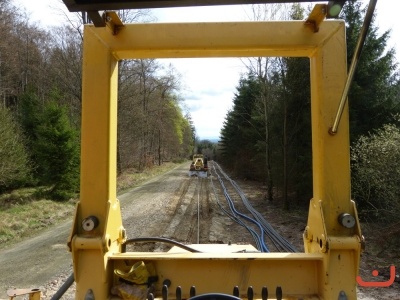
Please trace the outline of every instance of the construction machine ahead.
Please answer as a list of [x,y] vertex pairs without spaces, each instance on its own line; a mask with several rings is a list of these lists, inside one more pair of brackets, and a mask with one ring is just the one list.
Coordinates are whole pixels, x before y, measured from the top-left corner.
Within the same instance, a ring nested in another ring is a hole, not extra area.
[[207,155],[199,154],[194,154],[193,157],[189,170],[189,176],[196,176],[202,178],[206,178],[208,175],[208,159]]
[[[217,0],[213,1],[177,0],[168,1],[156,0],[63,0],[70,11],[87,11],[94,25],[84,25],[81,151],[81,184],[80,197],[68,243],[72,256],[77,299],[191,299],[195,300],[214,299],[221,300],[240,299],[356,299],[356,281],[363,241],[355,203],[351,200],[348,109],[346,100],[349,77],[347,71],[345,21],[325,19],[344,1],[333,1],[316,5],[306,21],[245,22],[211,23],[165,23],[123,24],[115,12],[107,11],[101,14],[103,10],[205,5],[287,2],[264,0]],[[303,235],[305,253],[260,253],[249,245],[238,248],[233,245],[178,245],[167,252],[126,252],[126,245],[133,240],[128,240],[122,221],[120,203],[116,195],[118,64],[122,59],[212,57],[308,57],[310,61],[311,83],[313,197],[310,202],[308,220]],[[247,251],[239,251],[246,247]]]

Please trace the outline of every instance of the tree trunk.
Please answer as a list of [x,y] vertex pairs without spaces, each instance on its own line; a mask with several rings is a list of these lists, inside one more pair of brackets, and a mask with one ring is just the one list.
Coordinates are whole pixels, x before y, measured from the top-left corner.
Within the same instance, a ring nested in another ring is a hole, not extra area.
[[158,161],[160,167],[162,162],[161,155],[161,129],[159,129],[159,133],[158,148]]
[[288,197],[288,171],[287,173],[288,167],[287,161],[288,155],[288,146],[287,125],[287,102],[286,95],[284,95],[284,110],[283,131],[283,189],[284,207],[285,211],[290,209],[290,205]]

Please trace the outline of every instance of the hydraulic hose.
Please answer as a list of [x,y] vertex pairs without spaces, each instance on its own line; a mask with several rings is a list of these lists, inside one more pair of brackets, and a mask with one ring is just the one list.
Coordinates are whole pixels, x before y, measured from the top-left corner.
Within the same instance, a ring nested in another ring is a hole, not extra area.
[[169,244],[173,244],[171,245],[177,246],[181,248],[190,252],[197,253],[201,253],[201,251],[199,251],[193,248],[187,246],[183,244],[173,240],[165,238],[157,237],[138,237],[140,238],[136,238],[128,239],[124,244],[125,246],[129,244],[143,242],[159,242]]
[[74,273],[72,273],[67,279],[64,283],[59,289],[51,298],[51,300],[59,300],[71,286],[74,282]]

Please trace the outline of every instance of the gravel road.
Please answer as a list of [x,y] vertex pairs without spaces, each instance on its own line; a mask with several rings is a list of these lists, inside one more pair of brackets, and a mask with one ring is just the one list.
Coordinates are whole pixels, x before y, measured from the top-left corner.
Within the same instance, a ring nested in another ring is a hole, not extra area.
[[[184,243],[219,243],[254,244],[252,237],[244,228],[237,225],[222,212],[217,204],[217,198],[222,202],[223,196],[221,189],[214,189],[209,179],[203,179],[195,177],[188,177],[188,164],[184,164],[162,175],[156,177],[142,185],[118,196],[121,203],[123,222],[129,238],[142,237],[165,237]],[[42,292],[42,299],[50,299],[72,272],[71,256],[67,249],[66,243],[71,226],[71,221],[51,228],[36,237],[19,243],[0,252],[0,299],[7,299],[6,291],[10,288],[39,288]],[[252,203],[253,207],[263,212],[265,218],[300,251],[303,251],[302,232],[306,223],[306,216],[284,214],[274,206],[267,206],[263,194],[265,190],[261,184],[254,183],[249,182],[238,182],[247,197]],[[358,300],[400,300],[400,283],[395,283],[392,287],[384,289],[361,289],[358,293]],[[133,246],[127,250],[150,251],[165,251],[169,249],[163,244],[146,243]],[[74,284],[61,299],[70,300],[74,299]],[[371,269],[362,260],[361,268]],[[219,185],[214,181],[215,187]],[[199,216],[200,222],[196,221]]]
[[[156,177],[142,185],[118,196],[121,203],[123,222],[129,238],[138,237],[167,237],[185,243],[222,243],[235,242],[236,237],[240,235],[240,240],[236,242],[251,242],[251,236],[244,230],[223,230],[232,224],[231,220],[220,212],[210,197],[208,180],[195,177],[188,177],[188,164],[183,164],[178,167],[162,175]],[[6,290],[12,288],[41,288],[43,299],[50,299],[66,279],[72,272],[72,265],[71,256],[67,249],[66,243],[71,226],[72,221],[49,229],[37,237],[25,241],[8,248],[0,252],[0,299],[7,299]],[[166,250],[163,245],[151,244],[135,246],[141,250],[154,250],[161,251]],[[74,299],[73,285],[68,292],[62,299]],[[197,223],[197,214],[201,214],[202,222]]]

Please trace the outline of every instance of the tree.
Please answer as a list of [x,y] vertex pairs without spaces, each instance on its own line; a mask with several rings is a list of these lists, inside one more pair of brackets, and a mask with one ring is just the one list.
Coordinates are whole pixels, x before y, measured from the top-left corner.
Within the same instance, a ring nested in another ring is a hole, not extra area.
[[[277,98],[275,96],[275,88],[271,83],[277,60],[276,58],[263,57],[249,58],[246,65],[249,74],[257,79],[260,87],[255,106],[255,110],[252,117],[259,125],[260,130],[260,138],[257,139],[257,145],[260,150],[264,151],[264,156],[267,187],[267,197],[269,201],[273,201],[273,192],[276,179],[276,174],[273,170],[273,153],[276,146],[273,142],[273,122],[272,117]],[[268,5],[263,4],[252,6],[253,20],[266,20],[287,19],[285,5],[281,4]]]
[[[387,43],[390,36],[390,29],[381,35],[378,34],[378,29],[372,20],[370,28],[357,67],[349,93],[350,125],[351,141],[355,142],[357,138],[363,135],[367,135],[370,131],[381,127],[386,123],[393,121],[392,115],[399,112],[400,108],[400,101],[396,94],[396,85],[398,82],[398,73],[396,73],[397,63],[395,63],[395,52],[393,48],[386,51]],[[353,0],[346,2],[341,15],[346,21],[347,60],[350,65],[363,21],[363,16],[366,10],[361,8],[361,2]]]
[[[176,101],[171,101],[167,103],[164,112],[164,117],[163,126],[161,132],[163,139],[162,150],[163,148],[162,155],[163,157],[169,160],[177,159],[179,161],[184,158],[188,156],[190,152],[190,144],[185,144],[185,140],[191,136],[189,124],[183,115],[181,109]],[[185,132],[187,133],[186,138],[185,137]]]
[[60,96],[54,91],[50,98],[43,104],[34,92],[26,93],[21,97],[20,114],[20,119],[23,126],[25,135],[29,142],[30,156],[35,166],[33,175],[40,185],[50,186],[49,196],[58,200],[65,200],[79,190],[79,144],[77,131],[71,126],[66,109],[66,108],[58,103]]
[[281,174],[282,182],[281,188],[284,202],[284,208],[289,209],[293,199],[297,199],[298,204],[302,200],[308,201],[312,194],[311,129],[310,77],[309,62],[308,58],[280,58],[279,70],[274,78],[274,85],[278,86],[279,108],[280,112],[275,115],[281,125],[274,129],[274,134],[279,134],[281,138],[282,153],[277,160],[282,162],[282,167],[276,169],[277,175]]
[[[310,81],[309,58],[280,58],[278,70],[276,74],[274,84],[280,86],[278,90],[281,105],[282,117],[282,177],[283,181],[282,188],[283,200],[285,209],[289,209],[293,198],[296,198],[298,203],[302,198],[308,201],[312,194],[311,143],[311,122],[310,93]],[[304,19],[304,10],[298,3],[292,5],[290,12],[290,19],[295,20],[300,20]]]
[[214,143],[207,139],[202,139],[204,140],[200,140],[197,144],[197,149],[196,153],[203,154],[205,157],[206,155],[208,159],[214,159],[215,148],[216,146]]
[[259,128],[260,136],[257,141],[257,144],[261,151],[263,150],[265,155],[265,164],[267,187],[267,197],[269,201],[273,201],[274,178],[272,171],[272,148],[271,129],[272,123],[271,121],[272,107],[274,103],[272,87],[270,77],[272,72],[271,71],[275,59],[266,57],[258,57],[253,59],[247,66],[249,75],[254,77],[258,82],[259,86],[258,90],[259,94],[254,96],[256,96],[254,108],[251,119],[254,125],[256,122],[261,126],[256,126]]
[[189,128],[187,130],[187,142],[189,153],[191,156],[192,157],[194,153],[195,148],[196,134],[196,129],[191,115],[188,109],[186,107],[185,119],[187,120]]
[[[267,199],[272,200],[277,187],[282,193],[285,208],[289,208],[289,195],[300,197],[307,195],[307,201],[310,196],[311,168],[310,141],[310,85],[309,72],[309,63],[307,58],[275,58],[259,57],[249,59],[246,65],[248,70],[248,78],[252,77],[257,80],[259,85],[249,121],[254,129],[254,143],[257,154],[252,157],[258,161],[265,161],[265,173],[263,177],[267,184]],[[291,9],[282,9],[282,5],[276,5],[268,9],[264,6],[253,6],[253,14],[255,19],[293,19],[300,20],[304,18],[304,9],[298,4],[293,4]]]
[[33,176],[36,179],[37,165],[37,159],[36,154],[34,150],[38,137],[36,133],[39,124],[41,119],[42,111],[42,103],[35,93],[31,91],[28,91],[20,96],[19,103],[18,116],[21,126],[26,142],[27,149],[29,149],[29,154],[30,159],[34,165]]
[[45,97],[50,96],[54,89],[58,89],[60,98],[58,99],[59,103],[65,106],[72,122],[76,127],[80,127],[81,107],[82,79],[82,41],[76,33],[69,27],[61,27],[53,30],[50,39],[48,48],[46,50],[46,61],[45,65],[47,77],[47,84],[49,88],[45,93]]
[[[75,157],[79,144],[77,137],[79,133],[75,128],[80,128],[82,72],[82,25],[87,19],[85,15],[75,15],[76,19],[70,19],[70,24],[66,26],[43,30],[30,23],[28,14],[15,8],[11,0],[0,0],[0,17],[2,28],[0,35],[0,104],[11,110],[17,116],[24,134],[24,140],[32,168],[32,176],[36,184],[51,186],[53,192],[68,190],[77,190],[75,179],[78,162]],[[164,68],[156,60],[148,59],[119,61],[118,120],[118,148],[117,165],[119,174],[129,168],[143,169],[163,160],[188,157],[194,146],[194,125],[190,118],[186,118],[180,108],[182,100],[179,94],[180,77],[172,67]],[[134,22],[152,18],[148,10],[127,10],[118,12],[123,22]],[[65,157],[65,162],[57,161],[57,152]],[[71,157],[62,150],[71,151]]]
[[183,135],[183,139],[181,151],[180,156],[182,158],[188,158],[193,154],[194,150],[194,139],[195,129],[189,112],[187,112],[182,120]]
[[263,132],[252,118],[253,112],[255,108],[255,104],[260,94],[260,82],[253,76],[249,74],[248,78],[241,78],[234,97],[232,110],[227,113],[223,126],[220,133],[220,146],[222,157],[222,161],[233,171],[240,174],[245,177],[252,178],[260,178],[265,171],[264,164],[259,162],[265,161],[265,157],[259,155],[256,149],[256,141],[263,138]]
[[1,118],[0,127],[0,190],[18,187],[26,184],[29,178],[31,166],[27,152],[23,143],[23,135],[21,130],[15,120],[14,120],[10,111],[2,106],[0,106],[0,120]]
[[351,152],[352,172],[352,190],[353,196],[361,210],[363,215],[387,221],[398,221],[398,216],[400,212],[400,127],[395,124],[386,124],[382,128],[375,130],[366,136],[362,136],[355,142]]
[[44,185],[51,185],[50,195],[57,200],[64,200],[74,195],[79,189],[79,146],[77,137],[77,133],[70,124],[65,108],[56,102],[57,94],[54,98],[46,105],[35,133],[37,137],[37,141],[34,145],[34,150],[38,165],[38,177]]
[[[119,95],[118,144],[118,172],[120,173],[128,168],[136,168],[140,170],[152,166],[156,161],[160,165],[164,159],[170,160],[181,157],[182,153],[184,136],[190,132],[181,109],[179,107],[181,100],[179,96],[180,82],[180,77],[171,66],[165,68],[155,60],[132,60],[122,62],[120,69]],[[190,140],[187,136],[186,140],[191,144]]]

